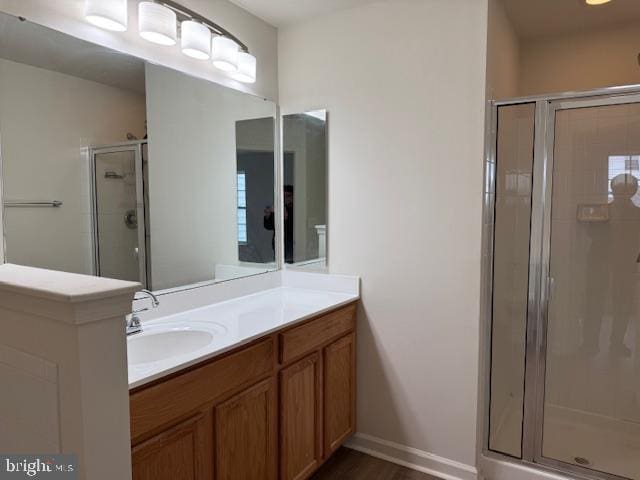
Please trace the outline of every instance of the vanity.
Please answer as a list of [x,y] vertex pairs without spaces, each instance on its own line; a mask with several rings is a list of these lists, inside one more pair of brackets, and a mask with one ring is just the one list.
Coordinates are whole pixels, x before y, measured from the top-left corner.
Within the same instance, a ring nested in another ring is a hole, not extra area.
[[[7,104],[0,112],[3,191],[0,208],[5,261],[26,267],[6,269],[10,281],[16,274],[46,278],[42,284],[70,282],[75,290],[57,296],[62,304],[77,295],[86,303],[97,299],[85,296],[88,284],[117,290],[119,302],[105,320],[104,304],[84,313],[100,327],[79,325],[78,330],[97,329],[83,353],[92,358],[81,366],[98,374],[80,374],[78,383],[92,385],[76,395],[62,422],[63,436],[54,424],[46,436],[39,426],[29,438],[29,446],[50,438],[40,450],[79,455],[82,479],[129,478],[130,467],[136,480],[301,480],[310,477],[355,430],[356,304],[359,298],[358,278],[317,273],[326,267],[328,206],[328,118],[326,110],[281,113],[275,102],[209,80],[209,72],[196,76],[112,50],[1,12],[2,29],[0,33],[0,96]],[[56,125],[55,135],[38,135],[33,143],[20,132],[46,132]],[[47,367],[44,382],[55,386],[53,366]],[[60,376],[81,371],[71,360]],[[55,444],[68,432],[78,441]],[[126,352],[122,322],[127,315]],[[153,312],[141,292],[153,299]],[[101,61],[87,61],[86,51]],[[53,401],[43,405],[57,411]]]
[[[188,312],[150,323],[149,332],[129,338],[130,362],[135,360],[138,340],[159,335],[154,329],[175,325],[192,335],[208,315],[216,319],[220,339],[201,349],[206,358],[173,365],[170,360],[130,365],[130,405],[133,476],[134,480],[161,479],[306,479],[355,431],[356,317],[356,298],[348,295],[282,288],[270,291],[193,311],[193,329],[187,330],[181,322]],[[233,333],[225,324],[225,317],[230,325],[241,326]],[[179,338],[171,338],[172,345],[179,343]],[[310,306],[301,311],[302,302]]]

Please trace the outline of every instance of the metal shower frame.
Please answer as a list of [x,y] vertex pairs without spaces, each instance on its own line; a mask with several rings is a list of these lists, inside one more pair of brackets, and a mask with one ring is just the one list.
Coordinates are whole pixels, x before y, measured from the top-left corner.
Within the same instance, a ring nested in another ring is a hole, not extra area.
[[[481,394],[482,412],[480,428],[482,435],[482,456],[509,462],[521,463],[557,473],[572,475],[579,478],[603,480],[626,480],[622,477],[582,467],[542,456],[547,341],[548,307],[552,281],[549,275],[551,226],[551,204],[556,112],[560,110],[635,103],[640,103],[640,85],[614,87],[582,92],[570,92],[553,95],[523,97],[500,101],[490,101],[488,105],[485,150],[483,195],[482,276],[481,320],[482,330]],[[496,163],[497,158],[498,110],[501,106],[535,104],[533,179],[529,260],[529,271],[525,350],[524,409],[522,436],[522,459],[489,449],[491,362],[492,314]]]

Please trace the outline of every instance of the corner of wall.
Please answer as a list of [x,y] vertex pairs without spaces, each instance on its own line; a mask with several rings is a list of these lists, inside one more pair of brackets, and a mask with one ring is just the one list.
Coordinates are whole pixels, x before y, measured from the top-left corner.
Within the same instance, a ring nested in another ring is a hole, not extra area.
[[487,57],[487,99],[500,99],[519,96],[520,91],[520,51],[521,47],[519,38],[514,27],[505,10],[501,0],[488,0]]
[[345,445],[350,448],[383,460],[387,461],[446,480],[478,480],[478,472],[475,467],[439,456],[434,454],[362,433],[356,433]]

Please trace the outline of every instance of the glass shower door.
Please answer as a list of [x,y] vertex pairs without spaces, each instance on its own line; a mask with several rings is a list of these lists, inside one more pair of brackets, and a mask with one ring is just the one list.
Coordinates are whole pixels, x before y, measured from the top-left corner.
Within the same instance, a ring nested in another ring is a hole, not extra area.
[[495,174],[495,188],[486,195],[495,195],[493,248],[491,356],[490,409],[489,449],[521,459],[524,412],[522,408],[525,390],[525,361],[531,216],[535,111],[535,102],[526,104],[501,106],[497,110],[496,122],[499,127],[496,143],[496,163],[490,167]]
[[566,467],[607,478],[619,477],[640,480],[640,313],[638,304],[640,268],[640,104],[617,99],[613,105],[601,101],[587,100],[559,103],[555,106],[551,208],[548,220],[548,291],[544,397],[539,462]]
[[94,194],[94,235],[96,271],[99,276],[140,282],[146,286],[146,267],[145,254],[146,248],[144,199],[142,189],[142,158],[140,145],[128,145],[92,149]]

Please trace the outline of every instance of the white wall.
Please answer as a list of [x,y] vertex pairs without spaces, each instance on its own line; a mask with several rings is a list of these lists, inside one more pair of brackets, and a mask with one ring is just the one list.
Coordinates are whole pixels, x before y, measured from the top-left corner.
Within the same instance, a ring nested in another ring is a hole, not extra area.
[[581,91],[605,87],[636,84],[640,83],[640,67],[638,63],[638,46],[640,42],[640,27],[635,24],[624,24],[616,26],[542,37],[530,37],[520,38],[503,7],[503,0],[489,0],[487,79],[487,97],[493,99],[503,99],[512,97],[571,91]]
[[[162,289],[214,279],[215,264],[237,265],[238,261],[237,218],[237,201],[236,122],[240,120],[274,117],[276,110],[273,103],[164,68],[148,64],[146,70],[147,113],[149,138],[149,165],[152,284],[154,290]],[[263,137],[254,136],[254,145],[238,145],[239,148],[266,150],[273,148],[273,133]]]
[[131,479],[130,429],[126,337],[123,325],[126,313],[130,312],[134,293],[140,286],[136,283],[75,275],[7,264],[0,266],[0,320],[3,326],[0,341],[0,380],[4,386],[0,401],[1,448],[3,452],[41,452],[74,454],[78,457],[77,479],[94,480]]
[[519,95],[520,70],[520,42],[512,24],[505,11],[501,0],[489,0],[488,22],[487,57],[487,98],[492,99],[502,99]]
[[137,0],[129,0],[129,27],[127,33],[115,33],[96,28],[83,19],[84,0],[0,0],[0,10],[18,16],[23,16],[34,22],[107,47],[142,58],[146,60],[229,86],[233,88],[276,100],[278,92],[277,77],[277,32],[275,28],[232,3],[226,0],[180,0],[182,4],[209,18],[227,29],[247,45],[249,49],[257,58],[257,80],[255,84],[248,85],[237,82],[215,69],[210,62],[197,61],[182,54],[179,47],[164,47],[153,44],[139,38],[137,24]]
[[640,67],[638,63],[638,45],[640,45],[640,26],[634,24],[599,30],[543,38],[529,39],[522,41],[520,72],[521,84],[520,91],[524,95],[586,90],[611,86],[635,84],[640,83]]
[[89,165],[86,147],[124,141],[128,131],[140,137],[144,136],[145,100],[143,95],[71,76],[11,61],[0,59],[0,130],[2,134],[4,200],[61,200],[64,204],[58,208],[8,208],[5,212],[7,255],[9,262],[77,273],[92,274],[92,236]]
[[[280,99],[283,111],[294,112],[326,107],[329,112],[329,264],[331,271],[362,275],[362,305],[359,313],[358,432],[427,452],[470,466],[476,461],[481,221],[487,14],[487,0],[393,0],[374,3],[282,29],[279,36]],[[461,468],[461,475],[473,475],[472,468]]]

